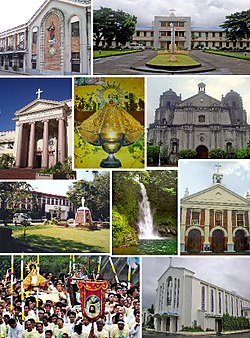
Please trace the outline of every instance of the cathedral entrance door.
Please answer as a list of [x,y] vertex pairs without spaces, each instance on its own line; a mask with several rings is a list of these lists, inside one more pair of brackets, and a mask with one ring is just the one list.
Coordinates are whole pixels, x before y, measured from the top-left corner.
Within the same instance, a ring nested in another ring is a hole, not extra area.
[[42,162],[42,155],[41,154],[37,154],[36,156],[36,160],[35,167],[37,168],[41,168]]
[[224,251],[224,236],[223,231],[219,230],[215,230],[213,233],[212,238],[212,251],[216,253],[219,253]]
[[166,331],[168,331],[169,333],[170,329],[170,317],[167,317],[166,322]]
[[237,230],[235,234],[235,251],[238,252],[244,252],[245,250],[245,235],[243,230]]
[[208,149],[207,147],[203,145],[199,145],[196,149],[197,154],[197,158],[201,158],[200,159],[204,158],[208,158]]
[[187,249],[188,253],[199,253],[201,250],[201,234],[199,230],[195,229],[194,229],[190,231],[188,235],[188,242]]

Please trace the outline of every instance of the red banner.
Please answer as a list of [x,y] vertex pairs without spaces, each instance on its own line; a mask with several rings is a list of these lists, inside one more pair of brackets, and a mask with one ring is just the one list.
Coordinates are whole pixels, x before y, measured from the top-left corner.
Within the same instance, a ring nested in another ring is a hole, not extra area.
[[83,315],[87,317],[89,321],[95,321],[99,318],[104,315],[105,305],[105,292],[108,287],[108,281],[78,281],[77,284],[80,292],[80,296],[81,304]]

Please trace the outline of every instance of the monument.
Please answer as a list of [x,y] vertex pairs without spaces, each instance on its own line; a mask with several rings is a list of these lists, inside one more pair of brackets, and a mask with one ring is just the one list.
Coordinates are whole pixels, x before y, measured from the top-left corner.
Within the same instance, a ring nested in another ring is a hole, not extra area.
[[82,206],[79,208],[77,210],[74,223],[75,226],[84,225],[88,226],[87,225],[92,223],[92,216],[90,211],[89,208],[84,205],[85,203],[85,199],[86,198],[82,197],[81,202],[82,202]]

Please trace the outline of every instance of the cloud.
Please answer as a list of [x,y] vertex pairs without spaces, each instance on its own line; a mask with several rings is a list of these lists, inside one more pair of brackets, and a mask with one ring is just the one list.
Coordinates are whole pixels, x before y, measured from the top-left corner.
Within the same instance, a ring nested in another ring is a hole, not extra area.
[[217,27],[224,22],[226,16],[238,11],[247,10],[249,7],[249,0],[240,0],[236,2],[231,0],[226,1],[208,0],[201,1],[199,0],[187,0],[184,2],[181,0],[169,1],[163,8],[162,0],[147,0],[147,10],[142,10],[145,6],[145,0],[139,0],[135,1],[129,0],[94,0],[94,8],[97,9],[101,6],[104,7],[109,7],[115,9],[120,9],[137,16],[139,25],[144,26],[151,26],[154,16],[159,15],[170,15],[170,9],[174,7],[176,16],[191,16],[193,26],[213,27]]
[[[183,258],[173,258],[172,265],[178,267],[183,267],[192,271],[195,272],[195,277],[224,288],[229,291],[233,291],[245,298],[250,299],[250,293],[247,281],[250,279],[250,269],[248,269],[248,257],[242,257],[241,258],[235,257],[187,257]],[[169,258],[159,257],[156,258],[152,257],[142,257],[142,304],[143,308],[149,308],[155,301],[157,281],[162,274],[169,266]]]

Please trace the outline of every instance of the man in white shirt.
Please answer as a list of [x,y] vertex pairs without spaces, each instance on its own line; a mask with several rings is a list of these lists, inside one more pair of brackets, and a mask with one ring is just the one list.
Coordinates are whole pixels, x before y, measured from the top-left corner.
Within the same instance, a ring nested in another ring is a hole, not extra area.
[[13,318],[12,317],[9,321],[9,325],[8,338],[21,338],[23,330],[22,326]]

